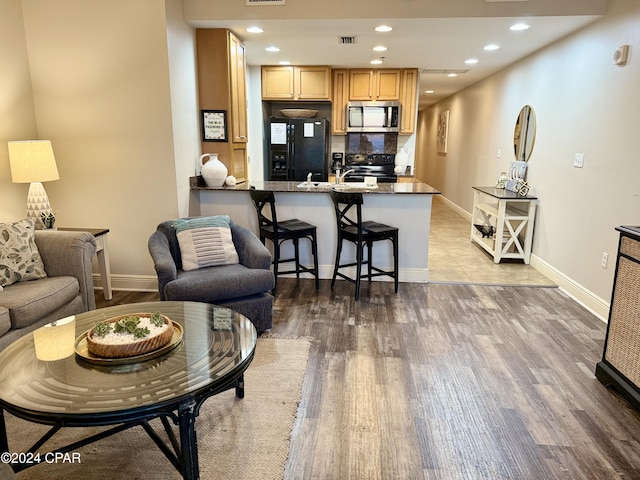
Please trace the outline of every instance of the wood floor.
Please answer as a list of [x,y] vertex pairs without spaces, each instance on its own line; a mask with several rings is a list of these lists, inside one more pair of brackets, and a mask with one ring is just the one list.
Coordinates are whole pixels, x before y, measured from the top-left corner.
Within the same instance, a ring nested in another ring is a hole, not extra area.
[[[293,430],[285,480],[369,479],[520,479],[525,480],[568,479],[640,479],[640,416],[615,394],[605,388],[594,378],[593,370],[602,353],[606,325],[555,288],[445,284],[402,284],[396,296],[390,283],[376,282],[363,288],[359,302],[353,301],[353,285],[339,280],[333,292],[326,280],[316,292],[313,280],[279,279],[271,336],[311,338],[312,346],[298,414]],[[113,303],[153,300],[156,294],[126,294],[116,291]],[[98,292],[99,307],[106,305]]]

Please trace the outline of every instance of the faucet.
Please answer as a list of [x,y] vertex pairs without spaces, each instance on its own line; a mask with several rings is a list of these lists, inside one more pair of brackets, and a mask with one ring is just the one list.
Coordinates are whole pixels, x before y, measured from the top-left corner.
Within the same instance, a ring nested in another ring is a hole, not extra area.
[[311,172],[309,172],[307,176],[307,180],[306,181],[307,185],[310,185],[311,183],[311,181],[313,173]]
[[355,171],[354,169],[350,169],[341,174],[339,167],[336,171],[335,184],[339,184],[342,183],[343,180],[346,175]]

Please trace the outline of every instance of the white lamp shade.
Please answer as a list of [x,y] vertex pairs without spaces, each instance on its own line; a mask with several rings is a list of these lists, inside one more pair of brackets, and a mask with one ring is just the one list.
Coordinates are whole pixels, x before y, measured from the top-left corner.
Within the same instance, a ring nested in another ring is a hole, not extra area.
[[44,182],[56,180],[60,179],[51,143],[49,140],[29,140],[27,141],[9,141],[8,145],[12,179],[13,183],[21,183]]
[[46,361],[51,361],[60,360],[73,354],[75,350],[75,337],[76,325],[75,316],[70,316],[51,323],[39,328],[33,332],[33,336],[36,356],[39,360]]

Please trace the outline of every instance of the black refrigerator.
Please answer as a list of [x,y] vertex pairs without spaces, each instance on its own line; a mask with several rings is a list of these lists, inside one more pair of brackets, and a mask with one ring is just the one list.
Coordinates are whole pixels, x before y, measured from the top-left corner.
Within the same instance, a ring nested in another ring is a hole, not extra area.
[[329,122],[323,118],[279,118],[271,117],[267,124],[268,160],[265,164],[265,179],[272,181],[305,181],[311,172],[313,181],[328,181]]

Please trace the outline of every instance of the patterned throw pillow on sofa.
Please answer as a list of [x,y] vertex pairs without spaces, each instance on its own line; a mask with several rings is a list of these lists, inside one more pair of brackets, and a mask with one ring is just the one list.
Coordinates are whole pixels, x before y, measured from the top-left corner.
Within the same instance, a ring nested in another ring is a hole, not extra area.
[[207,267],[239,263],[239,258],[233,242],[230,228],[231,220],[226,214],[216,216],[177,220],[174,224],[180,249],[183,270],[187,271]]
[[0,286],[6,286],[17,282],[45,278],[46,274],[43,263],[35,242],[35,226],[33,220],[25,219],[11,224],[5,223],[0,223]]

